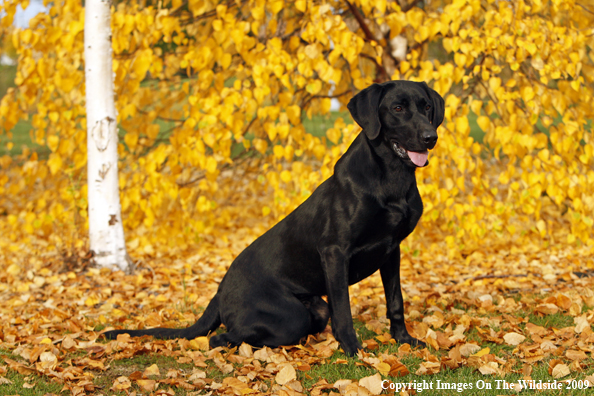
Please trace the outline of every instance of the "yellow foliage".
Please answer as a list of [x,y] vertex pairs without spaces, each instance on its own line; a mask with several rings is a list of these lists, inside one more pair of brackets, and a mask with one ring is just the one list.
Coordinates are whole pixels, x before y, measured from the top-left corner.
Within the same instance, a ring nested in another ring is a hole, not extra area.
[[[306,132],[303,122],[307,117],[329,113],[332,97],[344,107],[355,92],[374,82],[397,78],[426,81],[446,98],[445,122],[440,129],[438,145],[430,154],[430,165],[416,172],[426,211],[416,232],[405,243],[405,250],[421,244],[455,255],[506,242],[519,249],[562,244],[593,245],[594,157],[592,128],[594,92],[593,15],[572,2],[440,0],[402,10],[396,2],[354,0],[347,2],[249,0],[244,2],[194,1],[144,6],[136,2],[118,3],[112,10],[114,71],[120,136],[120,182],[124,222],[133,255],[183,252],[210,235],[224,240],[228,232],[236,232],[243,220],[264,218],[262,228],[246,227],[252,238],[300,204],[333,170],[333,166],[360,129],[339,119],[319,137]],[[8,33],[19,58],[16,86],[0,102],[0,131],[11,131],[20,119],[30,119],[33,140],[52,151],[46,160],[27,150],[16,158],[0,158],[0,211],[11,215],[0,217],[0,249],[18,250],[17,243],[38,239],[59,247],[74,231],[86,228],[86,149],[83,41],[84,11],[80,1],[64,0],[49,3],[49,12],[32,18],[29,28],[13,29],[11,25],[17,4],[26,4],[26,0],[4,0],[0,35]],[[397,36],[408,40],[405,60],[394,56]],[[56,223],[65,231],[56,235]]]

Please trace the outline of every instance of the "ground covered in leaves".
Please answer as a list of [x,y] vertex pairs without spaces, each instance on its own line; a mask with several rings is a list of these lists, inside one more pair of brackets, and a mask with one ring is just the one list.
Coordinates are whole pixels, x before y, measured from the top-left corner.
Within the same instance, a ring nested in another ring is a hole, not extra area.
[[[259,349],[245,345],[232,349],[209,349],[207,337],[185,340],[130,339],[126,334],[109,343],[100,336],[106,328],[181,327],[194,323],[215,292],[233,257],[243,246],[229,246],[221,242],[204,243],[194,256],[185,259],[159,258],[139,264],[133,275],[90,268],[67,270],[64,257],[31,257],[30,270],[11,267],[1,275],[0,314],[0,395],[70,394],[75,395],[185,395],[232,394],[317,395],[332,394],[361,395],[387,393],[418,394],[430,389],[431,394],[502,394],[539,392],[538,386],[553,394],[591,392],[582,389],[594,371],[594,336],[591,325],[594,320],[594,282],[587,269],[594,264],[594,254],[586,250],[525,252],[513,251],[484,252],[453,260],[417,251],[403,254],[403,286],[409,332],[428,343],[426,349],[395,344],[390,338],[382,283],[377,274],[351,287],[351,304],[358,334],[367,350],[352,360],[344,356],[329,327],[323,333],[303,341],[302,345]],[[86,257],[69,257],[70,262],[86,263]]]

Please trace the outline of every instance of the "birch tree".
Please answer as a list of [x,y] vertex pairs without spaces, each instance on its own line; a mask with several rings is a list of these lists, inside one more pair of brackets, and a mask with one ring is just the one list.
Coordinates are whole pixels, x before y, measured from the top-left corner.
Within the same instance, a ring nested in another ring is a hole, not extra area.
[[121,215],[118,180],[118,148],[117,115],[114,100],[114,90],[112,60],[110,14],[110,2],[105,0],[87,0],[85,8],[84,46],[86,93],[88,162],[87,169],[88,191],[88,208],[90,247],[94,254],[95,263],[99,266],[130,271],[131,262],[127,254]]

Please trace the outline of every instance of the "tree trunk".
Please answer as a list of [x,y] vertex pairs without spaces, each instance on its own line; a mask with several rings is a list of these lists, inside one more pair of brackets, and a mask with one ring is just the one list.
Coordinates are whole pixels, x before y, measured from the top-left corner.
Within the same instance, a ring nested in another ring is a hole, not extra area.
[[84,48],[86,93],[88,165],[87,171],[88,185],[88,204],[90,248],[94,253],[94,261],[97,266],[131,271],[132,265],[126,250],[121,214],[118,179],[118,146],[117,117],[114,100],[114,75],[112,67],[111,29],[110,20],[110,2],[106,0],[87,0],[85,6]]

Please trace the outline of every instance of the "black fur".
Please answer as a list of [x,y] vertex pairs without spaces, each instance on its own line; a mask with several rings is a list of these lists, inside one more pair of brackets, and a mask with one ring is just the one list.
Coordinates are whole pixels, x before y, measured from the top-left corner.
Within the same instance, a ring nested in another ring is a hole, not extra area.
[[[434,147],[437,137],[436,129],[444,118],[444,100],[424,83],[393,81],[373,85],[354,96],[347,106],[353,117],[363,130],[336,165],[334,175],[320,185],[308,199],[284,219],[247,247],[233,262],[201,318],[191,327],[183,329],[117,330],[104,333],[107,338],[115,338],[118,334],[127,333],[133,336],[150,335],[161,338],[193,338],[207,335],[223,323],[228,332],[210,338],[210,346],[234,346],[245,342],[252,345],[273,347],[298,343],[305,336],[323,331],[330,317],[334,335],[346,353],[353,356],[361,347],[354,330],[350,307],[348,286],[364,279],[379,269],[385,290],[388,316],[391,322],[391,334],[399,343],[421,343],[409,335],[405,326],[403,301],[400,284],[400,242],[413,231],[424,209],[415,180],[415,165],[403,152],[423,152]],[[328,304],[322,297],[328,296]]]

